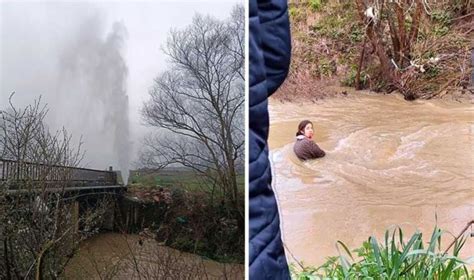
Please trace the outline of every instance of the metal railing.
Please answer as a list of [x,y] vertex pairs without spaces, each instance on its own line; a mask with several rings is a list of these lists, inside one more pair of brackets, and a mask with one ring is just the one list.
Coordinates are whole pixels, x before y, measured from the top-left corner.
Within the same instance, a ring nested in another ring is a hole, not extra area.
[[112,171],[105,171],[92,169],[72,167],[55,165],[51,165],[21,161],[17,161],[0,158],[0,182],[7,182],[20,183],[18,182],[47,183],[51,184],[58,183],[65,183],[76,186],[103,186],[118,185],[116,172]]

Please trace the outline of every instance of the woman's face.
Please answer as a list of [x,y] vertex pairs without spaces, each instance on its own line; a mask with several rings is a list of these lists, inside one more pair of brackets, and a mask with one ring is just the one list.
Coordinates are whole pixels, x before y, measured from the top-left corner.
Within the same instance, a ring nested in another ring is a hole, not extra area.
[[313,129],[313,127],[311,123],[309,123],[305,126],[304,130],[304,134],[307,138],[312,139],[314,134]]

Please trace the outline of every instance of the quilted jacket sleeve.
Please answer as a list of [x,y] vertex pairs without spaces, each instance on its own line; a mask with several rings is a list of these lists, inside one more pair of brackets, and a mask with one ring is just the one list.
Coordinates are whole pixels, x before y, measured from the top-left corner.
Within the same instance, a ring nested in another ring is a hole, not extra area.
[[285,0],[258,0],[258,15],[260,20],[262,31],[262,47],[265,63],[267,78],[268,95],[270,95],[275,92],[285,79],[288,73],[289,69],[291,53],[291,48],[290,27],[289,23],[287,1]]
[[277,0],[268,1],[256,0],[250,0],[249,5],[249,135],[248,139],[249,143],[249,275],[251,280],[276,279],[290,279],[289,273],[280,233],[280,225],[278,208],[274,193],[271,187],[271,172],[268,158],[269,152],[267,143],[269,128],[268,103],[267,98],[280,86],[287,74],[288,70],[290,52],[288,21],[285,1]]

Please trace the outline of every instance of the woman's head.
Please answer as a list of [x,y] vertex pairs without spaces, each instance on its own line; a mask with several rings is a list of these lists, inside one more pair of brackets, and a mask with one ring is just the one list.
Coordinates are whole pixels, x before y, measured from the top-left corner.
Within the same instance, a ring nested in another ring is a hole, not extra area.
[[312,139],[314,133],[313,130],[313,125],[311,121],[307,120],[303,120],[303,121],[299,123],[298,127],[298,131],[296,134],[296,136],[303,135],[310,139]]

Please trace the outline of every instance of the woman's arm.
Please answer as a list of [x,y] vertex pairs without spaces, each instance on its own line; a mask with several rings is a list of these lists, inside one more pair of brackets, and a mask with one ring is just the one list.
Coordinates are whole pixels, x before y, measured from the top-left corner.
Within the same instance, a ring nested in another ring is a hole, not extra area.
[[315,158],[320,158],[325,156],[325,153],[314,141],[310,141],[311,145],[310,149],[312,157]]

